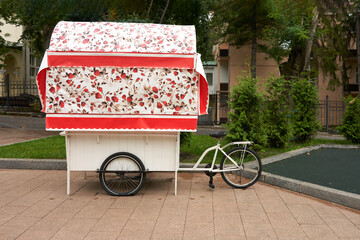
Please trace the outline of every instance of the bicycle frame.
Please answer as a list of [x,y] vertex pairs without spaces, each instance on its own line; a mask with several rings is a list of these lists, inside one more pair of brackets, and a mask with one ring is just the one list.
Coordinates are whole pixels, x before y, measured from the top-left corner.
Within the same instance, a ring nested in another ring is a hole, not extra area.
[[[252,144],[253,143],[249,141],[233,142],[229,143],[223,147],[221,147],[220,141],[219,139],[216,145],[205,150],[197,161],[192,168],[180,168],[177,170],[182,171],[206,171],[215,173],[219,172],[234,171],[234,169],[221,169],[223,170],[218,169],[214,169],[214,167],[217,155],[219,150],[222,152],[224,156],[228,157],[233,164],[238,168],[241,170],[242,166],[240,166],[228,155],[226,153],[223,149],[224,149],[232,145],[243,145],[245,150],[247,146]],[[215,150],[215,151],[211,166],[210,168],[200,168],[198,167],[206,155],[213,150]],[[243,161],[244,156],[241,156],[241,157]]]

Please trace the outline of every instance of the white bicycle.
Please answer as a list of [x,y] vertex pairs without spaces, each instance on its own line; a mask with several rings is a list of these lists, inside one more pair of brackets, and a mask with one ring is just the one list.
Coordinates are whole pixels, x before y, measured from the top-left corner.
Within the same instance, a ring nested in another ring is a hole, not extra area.
[[[221,173],[222,177],[226,183],[235,188],[246,188],[254,184],[260,177],[262,170],[262,166],[261,161],[257,154],[252,150],[248,148],[252,143],[248,141],[232,142],[221,148],[220,139],[226,135],[226,131],[217,131],[209,135],[218,139],[217,145],[207,148],[192,168],[178,168],[178,171],[204,171],[210,177],[209,186],[214,189],[213,178],[217,173]],[[101,185],[108,194],[116,196],[127,196],[136,194],[142,187],[146,178],[146,173],[149,172],[145,167],[142,161],[136,155],[126,152],[119,152],[111,155],[103,162],[98,172]],[[203,168],[198,167],[206,155],[206,154],[215,149],[215,153],[212,162]],[[223,153],[223,157],[218,168],[215,163],[217,155],[219,151]],[[226,152],[223,149],[233,145],[239,145]]]
[[[218,144],[205,150],[199,159],[192,168],[179,168],[179,171],[197,171],[195,172],[204,171],[210,178],[209,185],[212,189],[215,187],[213,183],[213,178],[217,173],[221,173],[222,178],[229,186],[236,188],[246,188],[253,185],[258,180],[261,175],[262,169],[262,164],[258,155],[252,150],[247,147],[253,144],[249,141],[231,142],[221,148],[220,139],[226,136],[226,131],[219,131],[210,134],[211,137],[218,139]],[[200,168],[199,165],[207,154],[215,149],[214,157],[211,164],[207,164],[204,168]],[[215,163],[217,155],[219,151],[224,155],[220,163],[220,167],[218,168]],[[232,148],[226,152],[223,150],[233,145],[237,145],[237,147]]]

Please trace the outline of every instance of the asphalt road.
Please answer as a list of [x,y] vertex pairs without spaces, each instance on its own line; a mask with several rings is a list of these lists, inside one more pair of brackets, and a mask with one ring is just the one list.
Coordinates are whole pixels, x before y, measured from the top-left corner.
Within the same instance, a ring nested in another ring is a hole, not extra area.
[[0,115],[0,127],[5,128],[27,129],[34,130],[45,130],[45,118],[37,117],[12,116],[6,115]]

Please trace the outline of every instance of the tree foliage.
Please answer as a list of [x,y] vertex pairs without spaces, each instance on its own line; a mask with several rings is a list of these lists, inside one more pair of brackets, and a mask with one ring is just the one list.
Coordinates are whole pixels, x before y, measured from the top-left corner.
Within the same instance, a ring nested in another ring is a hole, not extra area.
[[[354,26],[355,22],[354,13],[354,1],[314,0],[268,0],[268,6],[270,17],[274,19],[274,24],[266,29],[264,39],[266,44],[262,50],[279,63],[281,72],[289,81],[302,73],[310,70],[310,78],[315,75],[321,70],[325,75],[329,76],[329,87],[332,89],[341,82],[346,82],[348,79],[348,68],[343,60],[349,57],[349,47],[355,36]],[[339,71],[341,71],[341,79],[337,76]]]
[[272,20],[269,16],[268,10],[266,7],[266,0],[220,0],[214,7],[213,26],[217,31],[219,41],[229,43],[237,47],[241,47],[247,44],[251,44],[252,48],[251,62],[250,65],[253,79],[256,77],[256,53],[259,44],[261,46],[258,40],[263,38],[264,30],[267,26],[272,24]]
[[[310,79],[317,75],[320,70],[329,78],[329,88],[333,89],[342,82],[347,84],[349,77],[349,68],[344,60],[350,56],[348,51],[355,38],[355,21],[357,13],[356,7],[360,0],[351,1],[347,0],[342,1],[330,0],[258,0],[254,1],[248,0],[220,0],[214,9],[214,15],[213,22],[218,34],[217,39],[240,47],[252,42],[255,35],[256,39],[256,51],[260,51],[265,53],[279,64],[281,74],[290,81],[304,72],[309,72],[308,77]],[[255,66],[251,66],[252,71]],[[252,60],[254,56],[252,51]]]
[[46,0],[2,0],[0,3],[0,15],[6,22],[24,26],[25,30],[22,35],[22,40],[24,40],[41,56],[48,47],[51,34],[54,27],[59,21],[105,21],[128,22],[145,22],[174,24],[195,25],[197,30],[198,50],[203,56],[204,59],[211,59],[211,44],[209,34],[209,8],[211,0],[178,0],[174,1],[164,0],[149,0],[145,1],[141,0],[125,0],[119,1],[105,0],[101,1],[95,0],[54,0],[50,1]]
[[306,78],[299,76],[292,84],[291,93],[293,109],[291,116],[292,120],[293,132],[295,139],[299,142],[304,142],[308,140],[316,133],[320,126],[320,125],[317,119],[318,99],[318,92],[313,82],[310,81]]
[[360,101],[359,97],[354,98],[351,96],[344,100],[347,102],[347,107],[342,121],[342,125],[338,127],[338,130],[344,135],[346,139],[350,140],[352,143],[359,144],[360,142]]
[[228,132],[226,138],[227,141],[253,141],[255,144],[255,148],[260,148],[266,145],[267,138],[266,129],[262,112],[263,100],[263,96],[257,90],[257,80],[249,74],[245,74],[238,77],[238,85],[234,86],[231,91],[231,100],[229,103],[231,111],[228,113],[229,121],[226,125]]
[[285,146],[289,140],[290,136],[289,111],[290,104],[287,97],[289,94],[288,82],[285,78],[281,77],[277,78],[272,76],[267,80],[266,87],[265,102],[266,110],[265,114],[267,126],[267,132],[268,142],[271,147],[275,147],[280,148]]
[[[4,57],[10,50],[10,46],[14,44],[10,43],[4,38],[5,37],[9,36],[9,34],[5,32],[4,34],[1,30],[0,28],[0,61],[4,62]],[[0,23],[0,27],[4,25],[1,21]],[[0,64],[0,69],[5,65],[1,64]],[[3,37],[1,36],[5,36]]]

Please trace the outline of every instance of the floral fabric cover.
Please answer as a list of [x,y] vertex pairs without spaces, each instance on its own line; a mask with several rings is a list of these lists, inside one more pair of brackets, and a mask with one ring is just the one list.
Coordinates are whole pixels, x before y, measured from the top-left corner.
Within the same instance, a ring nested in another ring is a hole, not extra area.
[[194,26],[168,25],[136,23],[95,22],[69,22],[61,21],[55,27],[51,38],[49,51],[67,51],[114,52],[126,52],[149,53],[193,54],[196,54],[196,36]]
[[197,115],[198,111],[198,74],[192,69],[140,68],[87,67],[50,67],[47,72],[46,87],[46,113],[107,114],[152,114],[185,115]]

